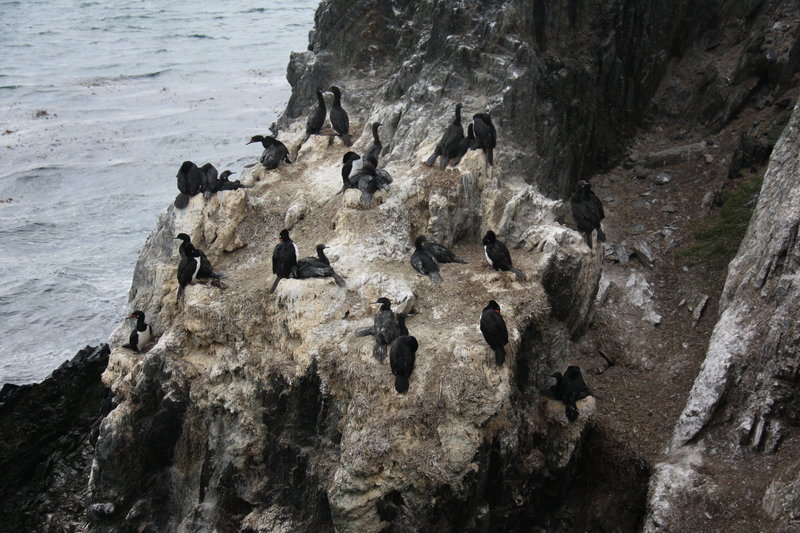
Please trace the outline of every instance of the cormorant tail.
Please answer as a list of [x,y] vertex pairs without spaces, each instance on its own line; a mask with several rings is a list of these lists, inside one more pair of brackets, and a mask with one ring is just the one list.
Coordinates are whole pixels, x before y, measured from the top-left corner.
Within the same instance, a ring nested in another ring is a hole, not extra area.
[[276,276],[276,278],[270,290],[270,294],[274,293],[278,285],[278,284],[282,278],[278,276]]
[[370,327],[361,328],[357,329],[354,334],[357,337],[363,337],[367,336],[374,335],[374,326],[368,326]]
[[387,355],[387,346],[378,344],[376,344],[373,350],[373,356],[381,362],[383,362]]
[[292,164],[292,162],[289,158],[289,156],[288,151],[284,156],[284,161],[289,164]]
[[353,143],[351,136],[348,134],[343,134],[345,135],[341,135],[342,140],[346,146],[350,147]]
[[606,236],[601,227],[597,226],[597,238],[598,242],[606,242]]
[[134,350],[133,346],[129,343],[125,343],[127,344],[123,344],[122,347],[123,348]]
[[226,276],[222,274],[215,271],[212,271],[210,277],[214,279],[224,279],[225,277]]
[[184,288],[184,286],[179,286],[179,288],[177,292],[176,302],[180,302],[183,296]]
[[527,275],[523,272],[517,268],[511,267],[511,271],[516,275],[517,279],[526,280],[527,280]]
[[442,157],[440,160],[440,170],[444,170],[450,160],[449,159],[447,156],[442,156]]
[[504,346],[500,346],[500,347],[495,348],[495,354],[496,364],[501,367],[504,363],[506,356],[505,348]]
[[332,274],[331,274],[337,285],[341,287],[345,287],[346,283],[344,279],[336,273],[332,271]]
[[565,413],[567,418],[571,423],[578,419],[579,412],[576,406],[569,404],[565,404]]
[[373,198],[373,193],[369,192],[362,192],[361,199],[360,197],[360,202],[363,204],[368,204],[372,202]]
[[591,232],[584,233],[584,239],[586,242],[590,250],[591,250],[593,246],[592,243],[592,232],[590,231]]
[[457,256],[454,256],[453,261],[457,263],[467,264],[469,262]]
[[493,148],[491,147],[490,146],[487,150],[486,154],[488,163],[491,166],[493,166]]
[[185,208],[188,204],[191,197],[184,193],[179,193],[176,197],[174,203],[175,207],[181,209]]
[[428,275],[432,281],[437,283],[442,282],[442,279],[439,273],[440,272],[432,272]]
[[433,154],[426,160],[424,164],[428,166],[433,166],[436,161],[436,159],[440,156],[441,152],[441,150],[439,146],[437,146]]
[[395,388],[398,393],[404,393],[408,391],[409,387],[409,381],[408,377],[402,376],[395,376]]

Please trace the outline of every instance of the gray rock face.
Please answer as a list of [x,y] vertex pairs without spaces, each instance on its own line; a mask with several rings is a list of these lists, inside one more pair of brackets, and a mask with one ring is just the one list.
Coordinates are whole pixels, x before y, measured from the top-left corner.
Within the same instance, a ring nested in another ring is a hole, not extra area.
[[[672,463],[693,441],[696,456],[692,464],[684,467],[688,474],[684,481],[697,474],[697,469],[710,459],[702,447],[717,447],[715,462],[724,465],[719,456],[734,458],[743,453],[766,452],[781,454],[781,442],[788,438],[797,422],[798,369],[800,365],[800,282],[800,241],[797,236],[800,225],[800,167],[796,147],[800,139],[800,112],[796,107],[790,122],[775,148],[764,181],[758,203],[738,253],[729,266],[728,275],[720,302],[720,316],[711,338],[707,355],[673,435],[668,462]],[[661,530],[659,525],[675,520],[674,510],[676,503],[692,490],[691,483],[676,482],[667,476],[656,475],[652,482],[648,531]],[[793,481],[782,480],[771,483],[764,499],[764,507],[772,517],[793,521]],[[707,492],[737,490],[731,487],[708,487]],[[731,421],[712,428],[711,423],[716,420]],[[684,517],[692,514],[683,508]]]

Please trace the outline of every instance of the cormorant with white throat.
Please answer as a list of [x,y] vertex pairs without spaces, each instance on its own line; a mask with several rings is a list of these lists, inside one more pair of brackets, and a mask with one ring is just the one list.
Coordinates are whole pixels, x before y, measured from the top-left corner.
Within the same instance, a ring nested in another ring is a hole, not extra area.
[[426,275],[434,282],[442,282],[439,272],[438,264],[432,255],[424,249],[425,236],[420,235],[415,240],[415,250],[412,255],[410,261],[413,268],[422,275]]
[[418,348],[418,343],[416,337],[405,335],[396,338],[391,345],[390,360],[390,367],[392,372],[395,376],[395,388],[397,392],[401,394],[407,392],[409,388],[409,378],[413,371],[415,362],[415,355]]
[[601,226],[601,222],[604,217],[604,213],[602,204],[600,200],[591,189],[590,183],[584,180],[580,180],[577,184],[577,188],[570,199],[572,216],[575,221],[578,231],[582,233],[586,242],[590,249],[592,248],[592,233],[596,228],[598,242],[605,242],[606,238]]
[[517,278],[524,280],[526,276],[522,271],[513,267],[511,257],[507,248],[503,242],[497,239],[495,233],[489,229],[483,238],[482,242],[484,246],[485,254],[488,263],[494,270],[501,271],[510,271],[514,272]]
[[272,256],[272,269],[276,277],[271,289],[269,293],[274,293],[280,280],[286,278],[295,277],[295,269],[299,252],[295,243],[291,240],[288,230],[284,229],[279,233],[279,243],[275,246]]
[[496,365],[500,366],[503,365],[506,355],[505,350],[505,346],[508,342],[508,333],[506,324],[500,312],[500,307],[495,300],[491,300],[483,310],[480,319],[480,329],[486,341],[493,350],[495,354]]
[[281,161],[291,164],[289,157],[289,152],[287,148],[282,142],[271,136],[265,136],[257,135],[252,137],[248,144],[260,142],[264,149],[260,157],[259,162],[268,170],[272,170],[278,167]]
[[151,326],[145,322],[145,313],[139,310],[135,310],[128,318],[136,318],[137,320],[129,338],[129,343],[123,346],[137,352],[142,351],[147,345],[153,337],[153,334]]
[[179,247],[179,253],[182,258],[187,257],[190,253],[192,257],[197,257],[200,262],[200,268],[196,277],[203,278],[208,278],[221,279],[224,277],[222,274],[215,272],[211,264],[206,255],[203,251],[196,248],[191,241],[190,237],[185,233],[180,233],[174,238],[183,241]]

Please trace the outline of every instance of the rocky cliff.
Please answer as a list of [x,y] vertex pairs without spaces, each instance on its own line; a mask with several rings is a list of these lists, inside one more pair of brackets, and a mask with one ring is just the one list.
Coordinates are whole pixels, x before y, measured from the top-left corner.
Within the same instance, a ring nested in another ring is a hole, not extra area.
[[[325,0],[319,5],[308,51],[293,54],[287,72],[293,95],[276,127],[296,162],[268,171],[258,165],[241,176],[252,188],[193,198],[185,210],[166,209],[137,262],[130,295],[131,308],[145,310],[159,336],[144,355],[123,348],[129,325],[118,328],[103,381],[113,393],[115,406],[99,427],[86,503],[90,531],[427,531],[482,530],[608,531],[714,529],[715,515],[739,479],[727,475],[745,452],[752,470],[766,472],[793,451],[794,353],[792,274],[796,271],[797,191],[792,182],[794,125],[778,145],[753,224],[729,275],[708,357],[676,428],[668,460],[658,463],[637,449],[640,419],[598,423],[594,397],[581,403],[578,421],[567,422],[562,404],[541,396],[551,373],[582,357],[588,344],[615,336],[609,362],[636,371],[637,384],[620,381],[621,398],[605,396],[606,406],[635,404],[661,386],[648,373],[656,312],[646,269],[668,258],[673,245],[636,244],[645,273],[617,269],[628,253],[611,227],[612,249],[590,251],[571,227],[564,201],[576,181],[622,165],[638,169],[699,161],[731,176],[764,163],[794,95],[798,58],[797,6],[791,2],[558,2],[523,0],[468,2]],[[357,152],[370,144],[369,123],[381,121],[382,163],[395,181],[366,207],[353,190],[339,196],[342,141],[317,135],[304,142],[305,121],[317,87],[341,86]],[[389,297],[398,311],[415,311],[407,325],[420,344],[409,393],[398,396],[387,364],[372,357],[372,339],[353,335],[371,322],[376,298]],[[489,109],[499,130],[495,166],[488,168],[478,150],[467,155],[457,169],[438,170],[420,165],[432,152],[458,101],[466,116]],[[325,242],[334,268],[348,283],[343,289],[328,279],[286,280],[270,295],[272,248],[282,228],[288,228],[304,256]],[[711,156],[706,143],[644,155],[629,151],[642,127],[666,135],[664,125],[698,136],[724,131],[753,109],[775,114],[744,127],[738,151]],[[178,232],[187,232],[226,277],[227,290],[195,284],[175,302]],[[468,264],[443,265],[441,285],[415,273],[408,262],[418,233],[451,246]],[[757,493],[743,491],[741,498],[764,497],[764,517],[788,525],[797,482],[794,468],[778,477],[765,474]],[[479,313],[490,298],[499,302],[510,328],[509,357],[499,368],[477,328]],[[489,228],[505,241],[527,280],[488,269],[479,238]],[[625,301],[634,288],[647,321],[609,313],[609,296]],[[625,225],[625,213],[612,205],[608,221]],[[774,453],[754,460],[741,444]],[[770,225],[769,214],[779,212],[783,223]],[[758,344],[759,365],[748,365]],[[719,462],[708,458],[719,450],[726,453]]]

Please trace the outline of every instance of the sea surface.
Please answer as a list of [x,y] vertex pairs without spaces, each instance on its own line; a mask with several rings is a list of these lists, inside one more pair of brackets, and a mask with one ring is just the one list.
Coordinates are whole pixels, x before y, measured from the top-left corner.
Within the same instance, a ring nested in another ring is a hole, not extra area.
[[252,135],[266,133],[291,94],[285,75],[290,52],[306,49],[317,0],[287,0],[280,2],[201,0],[189,3],[140,0],[83,2],[67,0],[0,1],[0,297],[0,384],[40,381],[83,346],[103,342],[127,313],[127,296],[137,255],[161,212],[177,195],[175,175],[182,161],[211,162],[218,168],[237,171],[260,156],[261,145],[245,145]]

